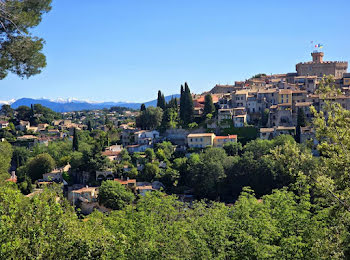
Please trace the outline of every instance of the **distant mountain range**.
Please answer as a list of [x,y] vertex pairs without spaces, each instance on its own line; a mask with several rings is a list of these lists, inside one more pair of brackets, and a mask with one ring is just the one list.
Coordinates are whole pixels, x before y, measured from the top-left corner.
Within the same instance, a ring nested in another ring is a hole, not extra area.
[[[67,101],[61,100],[54,101],[47,99],[40,99],[24,98],[20,98],[22,99],[7,101],[1,101],[0,104],[10,104],[12,108],[16,109],[20,106],[26,106],[30,107],[33,104],[40,104],[51,109],[56,112],[69,112],[74,111],[89,110],[102,109],[106,108],[108,109],[114,106],[124,107],[132,109],[139,109],[142,103],[117,102],[91,102],[75,100],[65,100]],[[158,100],[153,100],[148,102],[144,102],[146,107],[151,106],[156,106]],[[179,93],[174,95],[165,96],[165,100],[168,102],[172,97],[177,98],[180,97]]]

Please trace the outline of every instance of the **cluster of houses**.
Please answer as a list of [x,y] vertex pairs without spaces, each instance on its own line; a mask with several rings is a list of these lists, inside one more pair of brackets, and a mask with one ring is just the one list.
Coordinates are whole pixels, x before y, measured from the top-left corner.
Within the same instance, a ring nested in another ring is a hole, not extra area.
[[[296,64],[297,73],[293,73],[270,75],[263,75],[244,81],[237,82],[233,85],[217,85],[208,92],[199,95],[194,95],[194,103],[196,116],[202,116],[204,108],[204,95],[211,94],[212,98],[218,109],[217,120],[213,127],[220,128],[226,128],[231,126],[238,127],[243,127],[247,125],[261,126],[262,118],[266,115],[266,121],[260,129],[260,138],[265,139],[269,139],[281,134],[290,134],[294,135],[296,132],[298,111],[303,110],[306,120],[310,122],[313,117],[309,107],[314,106],[317,111],[321,110],[327,99],[319,95],[316,91],[321,80],[324,75],[333,75],[335,78],[335,84],[343,93],[332,98],[332,100],[340,103],[343,108],[350,110],[350,73],[347,73],[348,62],[336,62],[323,61],[323,52],[312,52],[313,61]],[[302,140],[312,136],[313,131],[310,127],[301,127]]]
[[[310,107],[314,106],[316,110],[320,111],[328,99],[319,95],[316,91],[324,75],[335,75],[335,83],[341,90],[342,94],[332,97],[333,101],[340,103],[343,108],[350,110],[350,73],[347,73],[347,62],[333,62],[323,61],[323,52],[312,52],[312,62],[300,63],[296,65],[296,73],[268,75],[260,75],[245,81],[236,82],[232,85],[217,85],[208,92],[198,95],[193,95],[195,117],[202,117],[204,112],[205,95],[211,94],[213,102],[217,108],[217,116],[206,126],[216,133],[208,133],[203,129],[169,129],[161,134],[156,130],[144,130],[135,128],[133,119],[137,116],[138,112],[125,111],[121,114],[114,111],[107,113],[101,110],[63,113],[65,119],[53,121],[51,125],[41,124],[32,127],[28,121],[19,121],[15,128],[25,134],[17,137],[17,141],[32,144],[38,143],[46,145],[51,141],[63,138],[72,138],[74,129],[87,129],[87,118],[93,118],[105,122],[106,116],[120,131],[120,144],[107,147],[102,153],[112,161],[120,162],[123,149],[131,154],[137,152],[144,152],[149,148],[154,148],[155,144],[167,140],[176,145],[176,149],[202,149],[208,147],[221,147],[230,142],[237,142],[237,135],[215,135],[223,129],[233,127],[240,128],[248,125],[259,126],[261,139],[271,139],[278,135],[285,134],[296,135],[298,114],[301,110],[309,124],[300,128],[300,136],[302,143],[314,137],[314,130],[310,124],[312,117]],[[67,195],[72,204],[80,206],[85,213],[89,213],[94,209],[109,211],[97,203],[98,187],[85,187],[90,176],[82,174],[78,185],[74,185],[68,188]],[[140,183],[133,179],[118,179],[112,171],[97,171],[96,176],[96,181],[107,180],[113,180],[131,189],[136,193],[143,195],[147,192],[162,189],[162,184],[158,182],[150,183]],[[67,185],[63,178],[63,174],[71,169],[69,164],[64,167],[55,169],[51,172],[43,175],[38,185],[47,185],[55,181]],[[0,118],[0,129],[9,128],[9,122]],[[131,169],[126,164],[123,170],[125,174]],[[102,122],[99,128],[106,131],[106,125]],[[137,171],[142,170],[143,165],[137,165]],[[165,167],[164,162],[160,162],[159,167]],[[15,174],[10,179],[15,182]]]
[[17,141],[20,142],[25,143],[29,146],[39,143],[39,144],[43,144],[47,146],[49,142],[66,138],[72,139],[74,129],[86,129],[87,127],[86,125],[73,123],[69,120],[54,120],[51,125],[47,124],[39,124],[36,126],[31,126],[30,122],[21,120],[16,127],[17,130],[21,131],[26,134],[17,137]]

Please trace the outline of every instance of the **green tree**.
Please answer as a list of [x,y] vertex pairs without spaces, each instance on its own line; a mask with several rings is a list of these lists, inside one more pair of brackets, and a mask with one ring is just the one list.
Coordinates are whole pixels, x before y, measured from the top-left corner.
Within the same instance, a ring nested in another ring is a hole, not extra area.
[[146,108],[145,104],[142,103],[140,109],[141,112],[146,110]]
[[235,156],[240,154],[243,148],[242,149],[242,144],[238,142],[228,142],[224,144],[223,148],[228,156]]
[[107,180],[108,181],[103,181],[101,185],[99,190],[98,199],[99,203],[107,207],[112,209],[117,210],[124,208],[126,205],[131,203],[135,198],[132,192],[128,190],[123,186],[119,183],[115,181],[111,181]]
[[14,115],[14,109],[12,109],[10,105],[6,104],[4,104],[3,106],[2,104],[1,110],[0,112],[7,117],[8,117],[12,118]]
[[209,114],[214,114],[215,112],[215,107],[213,103],[213,100],[211,94],[207,94],[206,96],[205,94],[204,112],[204,114],[205,116]]
[[16,109],[17,115],[18,116],[16,116],[18,120],[20,120],[29,121],[31,117],[31,111],[29,107],[25,106],[20,106]]
[[14,0],[12,1],[2,1],[0,4],[0,21],[1,25],[0,30],[2,36],[0,42],[0,78],[5,78],[9,72],[14,73],[21,77],[27,77],[40,73],[42,68],[46,66],[46,60],[44,55],[42,52],[44,41],[42,38],[34,37],[29,30],[35,27],[41,22],[43,14],[51,10],[51,0],[33,1],[28,1]]
[[184,94],[183,92],[184,97],[183,100],[184,104],[183,109],[183,117],[182,119],[184,123],[184,125],[187,125],[193,121],[194,109],[193,101],[191,93],[187,83],[185,81]]
[[142,111],[138,117],[136,119],[136,125],[142,129],[155,129],[159,127],[162,121],[163,112],[161,108],[157,107],[157,108],[152,107],[148,107],[145,111]]
[[147,181],[151,182],[157,179],[159,179],[160,175],[160,170],[157,162],[153,163],[147,163],[145,166],[144,171],[142,177],[145,180],[143,181]]
[[88,127],[88,131],[92,132],[91,131],[93,130],[92,125],[92,124],[91,120],[89,120],[87,125]]
[[174,147],[171,142],[165,141],[161,142],[163,143],[157,143],[156,146],[156,150],[161,149],[162,149],[166,158],[166,159],[170,160],[171,157],[174,152]]
[[51,172],[54,168],[55,166],[55,162],[53,158],[47,153],[37,155],[28,162],[27,167],[28,174],[33,181],[35,181],[42,178],[43,174]]
[[162,95],[162,93],[159,89],[158,93],[157,102],[157,107],[159,107],[164,110],[165,110],[166,106],[166,103],[165,98],[163,93]]
[[125,149],[124,148],[121,152],[121,157],[123,162],[130,162],[131,160],[131,158],[127,150]]
[[149,162],[153,162],[155,159],[156,158],[154,150],[151,148],[147,148],[145,151],[145,157],[148,161]]
[[304,110],[302,108],[298,108],[297,117],[296,135],[296,140],[299,144],[301,141],[301,127],[305,127],[306,125],[306,120]]
[[25,147],[17,146],[15,146],[13,150],[13,155],[12,160],[14,164],[16,167],[17,168],[26,164],[27,161],[30,156],[30,150]]
[[0,142],[0,181],[5,179],[9,178],[8,169],[9,169],[13,150],[11,146],[7,141],[2,141],[4,142]]
[[180,92],[180,114],[179,112],[180,116],[180,118],[183,122],[184,121],[185,109],[185,102],[186,104],[185,97],[184,89],[183,85],[181,85]]
[[73,133],[73,138],[72,147],[73,151],[79,151],[79,138],[76,128],[74,128]]
[[269,117],[269,113],[270,113],[269,109],[265,109],[262,111],[261,120],[261,125],[264,127],[266,127],[268,122]]

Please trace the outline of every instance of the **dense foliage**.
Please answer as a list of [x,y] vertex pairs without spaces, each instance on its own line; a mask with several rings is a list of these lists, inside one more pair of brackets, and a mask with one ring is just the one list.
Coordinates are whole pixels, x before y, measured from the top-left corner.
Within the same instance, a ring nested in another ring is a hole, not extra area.
[[[313,108],[317,144],[299,144],[290,136],[282,135],[271,140],[252,140],[243,145],[239,143],[226,143],[223,148],[208,148],[201,150],[189,150],[187,154],[175,150],[170,142],[160,143],[142,153],[129,154],[124,149],[119,162],[111,162],[101,153],[111,140],[113,125],[107,131],[95,130],[75,132],[79,145],[73,150],[73,142],[67,139],[50,143],[46,146],[35,145],[31,150],[23,147],[13,147],[6,141],[0,142],[0,259],[350,259],[350,187],[349,182],[350,152],[350,112],[331,100],[336,93],[331,87],[321,85],[320,93],[329,99],[321,112]],[[31,191],[27,173],[35,180],[57,165],[64,165],[68,162],[72,165],[72,172],[78,173],[84,171],[91,172],[108,168],[114,170],[121,176],[134,178],[138,181],[161,181],[164,185],[164,192],[149,192],[144,196],[135,197],[132,192],[114,181],[104,181],[100,187],[98,201],[113,210],[105,214],[96,211],[85,217],[78,214],[62,195],[61,187],[53,185],[38,193],[23,196]],[[20,181],[16,184],[6,181],[11,162],[16,166]],[[183,196],[192,193],[198,201],[182,202]],[[301,115],[299,124],[304,125]]]
[[51,10],[51,4],[52,0],[42,0],[38,1],[26,0],[13,0],[9,1],[5,1],[0,1],[0,69],[0,79],[5,78],[9,72],[14,73],[21,77],[28,77],[40,73],[42,68],[46,66],[46,60],[44,55],[42,52],[44,41],[42,38],[34,37],[29,30],[36,26],[41,22],[43,14]]

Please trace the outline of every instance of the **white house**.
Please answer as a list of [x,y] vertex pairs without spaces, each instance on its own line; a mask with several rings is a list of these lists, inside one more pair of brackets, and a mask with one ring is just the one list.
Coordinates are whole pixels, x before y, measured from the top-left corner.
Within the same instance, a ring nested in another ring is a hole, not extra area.
[[0,121],[0,129],[2,129],[8,127],[9,123],[10,122],[4,121]]

